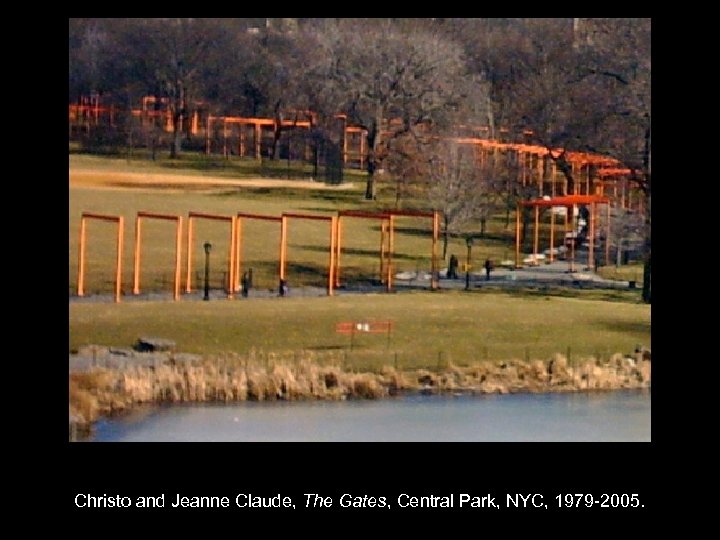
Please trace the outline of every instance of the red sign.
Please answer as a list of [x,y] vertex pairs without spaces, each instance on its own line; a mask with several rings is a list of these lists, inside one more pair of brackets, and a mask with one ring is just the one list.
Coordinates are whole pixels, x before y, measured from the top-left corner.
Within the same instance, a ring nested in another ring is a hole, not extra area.
[[341,322],[336,324],[336,333],[346,334],[365,333],[389,333],[392,331],[393,321],[352,321],[350,322]]

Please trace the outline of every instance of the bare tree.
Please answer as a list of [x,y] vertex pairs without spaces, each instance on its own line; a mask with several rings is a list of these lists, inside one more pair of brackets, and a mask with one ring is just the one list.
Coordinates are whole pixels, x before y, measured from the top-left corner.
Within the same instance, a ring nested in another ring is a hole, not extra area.
[[616,266],[621,266],[623,259],[623,252],[630,247],[644,242],[644,218],[637,211],[615,208],[612,217],[612,224],[610,238],[608,239],[611,247],[615,249],[615,256]]
[[651,300],[651,72],[651,20],[646,18],[631,19],[591,19],[586,22],[585,43],[581,50],[584,60],[582,73],[597,87],[605,90],[606,113],[590,138],[589,150],[613,156],[630,169],[630,179],[638,186],[644,197],[643,258],[643,300],[649,304]]
[[369,153],[367,163],[368,176],[365,197],[373,200],[376,196],[376,174],[381,171],[388,153],[390,141],[426,124],[441,121],[445,112],[456,105],[457,96],[454,85],[464,68],[459,47],[428,29],[426,24],[414,26],[407,23],[401,27],[389,20],[348,19],[336,22],[327,22],[323,30],[333,53],[333,63],[326,79],[343,90],[342,110],[346,111],[350,121],[367,128]]
[[187,122],[189,103],[203,93],[202,87],[207,79],[207,69],[212,62],[220,60],[218,52],[225,49],[228,36],[220,19],[173,18],[149,19],[127,19],[117,22],[122,25],[116,35],[120,52],[125,55],[126,69],[133,73],[134,77],[144,83],[148,92],[169,98],[169,107],[173,122],[173,134],[169,157],[177,158],[182,146],[183,124]]
[[575,180],[565,151],[587,151],[615,158],[631,171],[630,176],[645,196],[644,269],[643,300],[650,302],[651,264],[651,206],[650,19],[582,19],[582,24],[566,25],[565,20],[543,19],[518,20],[525,30],[505,52],[515,69],[504,83],[509,104],[507,108],[515,132],[531,132],[532,141],[548,148],[559,169],[566,176],[568,192],[572,192]]
[[423,153],[426,157],[426,197],[432,207],[441,211],[443,216],[443,259],[447,253],[449,235],[461,233],[471,222],[479,220],[481,225],[480,235],[485,234],[485,221],[497,211],[501,202],[500,191],[497,180],[490,167],[479,164],[475,158],[472,147],[456,143],[450,139],[433,138],[426,144]]

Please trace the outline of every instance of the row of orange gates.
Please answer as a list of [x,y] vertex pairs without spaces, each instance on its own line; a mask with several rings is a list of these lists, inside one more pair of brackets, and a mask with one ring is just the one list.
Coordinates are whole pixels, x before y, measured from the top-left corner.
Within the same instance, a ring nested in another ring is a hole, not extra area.
[[[327,293],[331,296],[340,283],[342,232],[343,219],[354,218],[380,220],[381,230],[379,253],[381,278],[390,292],[393,286],[392,260],[393,256],[395,219],[404,216],[428,218],[432,220],[431,275],[431,289],[438,288],[438,266],[437,251],[439,235],[440,212],[435,210],[430,211],[414,210],[392,210],[373,212],[348,210],[329,215],[294,213],[290,212],[275,216],[239,212],[235,215],[221,215],[190,211],[187,217],[187,248],[185,286],[185,293],[192,293],[193,239],[194,222],[199,219],[228,222],[230,235],[226,289],[229,298],[233,298],[235,293],[241,291],[242,250],[243,220],[248,219],[278,222],[280,227],[278,282],[286,280],[288,223],[290,219],[301,219],[325,221],[329,223],[328,270]],[[115,302],[120,302],[122,295],[122,260],[124,237],[124,216],[82,212],[80,223],[79,256],[77,286],[77,296],[85,296],[86,251],[87,245],[87,225],[89,221],[98,220],[117,224],[117,253],[115,273]],[[183,216],[140,211],[135,218],[135,230],[133,294],[138,295],[141,289],[141,256],[143,220],[150,219],[173,221],[176,226],[175,271],[173,293],[174,300],[181,299]]]

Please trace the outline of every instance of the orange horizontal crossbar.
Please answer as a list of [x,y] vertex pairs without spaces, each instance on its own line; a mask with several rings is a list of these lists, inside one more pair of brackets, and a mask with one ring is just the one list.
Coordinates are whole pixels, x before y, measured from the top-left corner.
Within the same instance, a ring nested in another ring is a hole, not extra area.
[[625,168],[604,168],[598,170],[597,173],[600,177],[609,176],[615,176],[630,175],[632,170]]
[[180,219],[180,216],[167,214],[162,214],[144,211],[139,211],[137,214],[138,217],[145,217],[159,219],[168,220],[172,220],[176,221],[176,220]]
[[311,219],[327,221],[331,221],[333,216],[327,216],[310,214],[294,213],[283,213],[282,215],[283,217],[292,218]]
[[237,217],[243,218],[272,221],[280,221],[283,219],[279,216],[272,216],[256,214],[238,212]]
[[256,118],[234,117],[214,117],[214,116],[209,118],[212,120],[221,120],[227,123],[249,124],[266,125],[274,125],[274,120],[266,118]]
[[390,213],[382,213],[365,211],[357,210],[344,210],[338,212],[338,215],[342,217],[372,218],[377,218],[386,219],[390,217]]
[[[275,119],[269,118],[233,117],[227,117],[211,116],[207,119],[211,121],[221,121],[228,124],[258,125],[263,126],[274,126],[276,122]],[[311,128],[311,121],[291,120],[282,120],[280,124],[284,127],[296,127]]]
[[209,214],[197,212],[189,212],[189,218],[195,217],[214,220],[225,221],[232,221],[232,216],[226,216],[213,214]]
[[69,111],[74,112],[88,111],[89,112],[108,112],[112,109],[110,107],[90,105],[74,105],[70,104],[69,107]]
[[427,217],[434,217],[435,213],[433,211],[419,210],[387,210],[383,212],[393,216],[404,216]]
[[608,203],[610,198],[596,195],[569,195],[545,199],[538,199],[523,201],[520,204],[524,206],[535,207],[566,206],[571,206],[577,204]]
[[120,216],[116,216],[110,215],[83,212],[81,217],[85,218],[89,218],[102,220],[114,222],[119,222],[121,218]]

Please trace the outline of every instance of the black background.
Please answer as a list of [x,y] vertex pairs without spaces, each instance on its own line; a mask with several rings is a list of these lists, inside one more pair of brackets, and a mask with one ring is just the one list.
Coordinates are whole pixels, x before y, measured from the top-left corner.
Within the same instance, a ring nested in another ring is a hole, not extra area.
[[[67,374],[67,337],[62,326],[67,319],[66,277],[68,230],[60,225],[48,253],[58,261],[58,282],[54,299],[59,336],[47,350],[54,363],[47,397],[41,401],[56,413],[42,430],[41,442],[33,446],[35,467],[42,477],[32,488],[43,514],[61,512],[61,531],[80,534],[147,533],[138,523],[154,522],[163,528],[155,530],[188,532],[197,525],[206,534],[273,536],[282,531],[327,536],[342,534],[428,533],[435,526],[448,535],[466,532],[484,536],[491,525],[510,535],[521,529],[543,534],[564,531],[575,533],[648,531],[654,520],[693,502],[668,488],[679,474],[679,455],[671,452],[670,421],[664,404],[669,399],[665,382],[673,339],[665,332],[670,290],[662,279],[667,272],[661,243],[654,241],[653,360],[652,443],[156,443],[68,443],[66,430]],[[61,90],[57,98],[57,151],[46,154],[56,160],[51,187],[59,191],[46,197],[50,217],[57,215],[60,224],[67,218],[66,155],[65,150],[67,96]],[[416,496],[450,494],[494,495],[502,509],[399,509],[395,501],[400,492]],[[558,509],[553,497],[560,493],[637,493],[644,509],[595,508]],[[77,493],[132,496],[165,494],[166,507],[153,509],[78,509],[73,502]],[[234,498],[239,492],[262,496],[289,495],[296,504],[297,510],[235,508]],[[177,493],[189,496],[229,496],[232,504],[226,509],[171,509],[169,503]],[[341,509],[336,501],[345,493],[387,497],[394,509]],[[549,509],[504,509],[506,493],[542,493]],[[663,129],[654,123],[655,174],[672,169],[671,152],[664,152]],[[332,510],[304,509],[304,493],[318,493],[336,500]],[[670,210],[656,177],[652,214],[663,216]],[[58,89],[64,85],[64,55],[59,43]],[[660,238],[669,226],[655,218],[652,237]],[[662,74],[657,69],[653,74],[654,90]],[[617,530],[619,522],[631,527]],[[292,528],[300,521],[306,528]],[[57,40],[65,39],[60,29]]]

